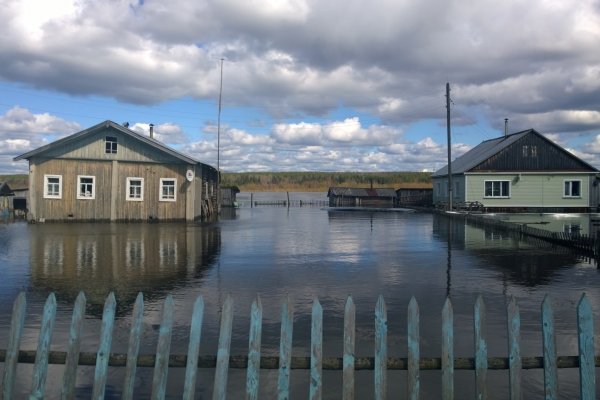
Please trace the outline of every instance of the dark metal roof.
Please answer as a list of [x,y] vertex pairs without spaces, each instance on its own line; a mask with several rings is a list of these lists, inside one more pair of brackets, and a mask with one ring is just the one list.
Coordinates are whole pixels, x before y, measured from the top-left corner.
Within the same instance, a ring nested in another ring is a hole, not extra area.
[[0,196],[10,196],[14,194],[10,187],[9,187],[8,183],[4,182],[0,182]]
[[[533,129],[518,132],[505,136],[484,141],[464,154],[457,158],[451,162],[452,170],[452,174],[463,174],[476,167],[483,162],[502,151],[528,134],[532,134],[537,135],[546,141],[551,145],[556,147],[567,153],[574,158],[594,171],[597,171],[597,169],[568,152]],[[448,172],[447,165],[432,174],[432,177],[448,176]]]
[[108,120],[84,130],[63,138],[14,158],[14,161],[25,159],[29,159],[44,153],[45,152],[59,147],[88,135],[93,134],[102,129],[108,128],[112,128],[124,134],[149,145],[187,163],[194,164],[200,163],[199,161],[192,158],[169,147],[157,140],[138,133],[112,121]]
[[391,188],[359,188],[337,187],[330,187],[328,191],[328,197],[333,196],[363,197],[375,197],[396,198],[397,196],[395,189]]

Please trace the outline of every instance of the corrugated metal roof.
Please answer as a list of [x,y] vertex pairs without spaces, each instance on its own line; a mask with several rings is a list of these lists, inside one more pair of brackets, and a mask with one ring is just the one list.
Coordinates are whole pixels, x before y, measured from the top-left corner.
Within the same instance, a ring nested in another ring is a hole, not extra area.
[[377,197],[396,198],[397,196],[395,189],[391,188],[360,188],[338,187],[330,187],[328,191],[328,197],[333,196],[363,197]]
[[[512,144],[529,133],[536,132],[532,129],[519,132],[509,135],[485,141],[481,143],[461,156],[451,162],[452,170],[452,174],[462,174],[473,168]],[[434,173],[432,177],[442,176],[448,174],[448,167],[447,165]]]
[[[452,161],[452,174],[462,174],[468,172],[490,158],[513,144],[525,136],[530,134],[535,135],[547,142],[550,145],[559,149],[582,165],[592,171],[598,171],[595,167],[577,157],[533,129],[529,129],[524,131],[518,132],[510,135],[488,140],[481,143],[466,153]],[[440,177],[448,174],[447,165],[434,173],[431,177]]]
[[116,129],[122,133],[147,144],[187,163],[196,164],[200,162],[191,157],[177,151],[167,146],[159,141],[144,135],[138,133],[112,121],[107,120],[103,122],[84,130],[63,138],[51,143],[14,158],[14,161],[25,159],[27,159],[76,140],[87,135],[97,132],[99,129],[110,128]]

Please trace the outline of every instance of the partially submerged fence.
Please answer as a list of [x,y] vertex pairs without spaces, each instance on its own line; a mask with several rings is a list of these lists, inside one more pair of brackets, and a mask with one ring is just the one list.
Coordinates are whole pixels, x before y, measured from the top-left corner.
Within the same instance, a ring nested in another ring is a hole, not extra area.
[[174,304],[170,294],[164,302],[156,354],[139,354],[144,304],[142,293],[138,295],[134,307],[127,354],[110,353],[116,306],[115,296],[111,293],[105,301],[98,351],[94,353],[80,353],[86,298],[81,292],[75,302],[66,352],[50,351],[57,305],[54,293],[48,296],[43,313],[37,350],[19,350],[26,312],[26,296],[22,292],[14,302],[8,348],[0,351],[0,360],[5,364],[1,391],[4,399],[12,399],[18,363],[34,363],[30,398],[44,398],[49,363],[65,365],[62,384],[62,399],[74,398],[78,365],[95,365],[92,397],[97,400],[104,397],[109,367],[124,367],[122,399],[134,399],[134,383],[137,367],[153,367],[152,398],[165,398],[168,368],[185,368],[185,380],[182,395],[185,400],[194,398],[198,368],[215,368],[213,399],[225,399],[229,368],[246,368],[246,399],[258,399],[259,369],[278,369],[277,387],[269,388],[280,399],[289,399],[291,369],[310,369],[310,399],[321,399],[323,370],[343,370],[343,399],[355,398],[355,370],[374,370],[374,399],[386,399],[388,370],[407,370],[408,378],[407,390],[409,399],[419,399],[421,370],[441,370],[442,399],[454,399],[454,370],[475,370],[476,399],[487,399],[487,370],[509,370],[510,399],[522,399],[522,371],[526,369],[543,369],[545,399],[556,399],[558,395],[558,368],[578,368],[580,377],[580,398],[590,400],[596,398],[595,368],[600,366],[600,357],[595,357],[594,344],[593,312],[587,297],[583,293],[577,307],[578,356],[557,356],[552,301],[547,295],[542,304],[543,356],[522,358],[520,342],[520,316],[518,303],[512,296],[507,305],[508,357],[488,357],[486,328],[486,307],[480,295],[474,306],[474,358],[461,358],[454,355],[454,321],[451,301],[447,298],[442,311],[442,339],[441,358],[420,358],[419,307],[413,296],[408,306],[407,323],[407,358],[389,357],[387,341],[387,311],[384,299],[380,295],[375,308],[375,357],[355,357],[355,306],[351,297],[347,298],[344,314],[343,357],[323,357],[323,311],[317,298],[313,301],[311,331],[311,357],[292,356],[292,342],[294,311],[289,298],[282,304],[279,357],[261,357],[262,304],[259,297],[252,303],[248,356],[234,356],[230,355],[233,315],[233,299],[228,295],[222,307],[217,356],[198,356],[205,302],[200,295],[195,302],[190,327],[188,355],[170,355],[171,334],[173,327]]
[[577,233],[579,232],[556,232],[532,227],[522,223],[504,221],[485,216],[478,214],[460,213],[452,212],[443,212],[443,214],[452,218],[464,219],[469,224],[479,227],[491,227],[499,231],[507,232],[515,234],[521,237],[526,236],[542,240],[546,242],[562,246],[573,248],[591,257],[600,258],[600,241],[598,237]]

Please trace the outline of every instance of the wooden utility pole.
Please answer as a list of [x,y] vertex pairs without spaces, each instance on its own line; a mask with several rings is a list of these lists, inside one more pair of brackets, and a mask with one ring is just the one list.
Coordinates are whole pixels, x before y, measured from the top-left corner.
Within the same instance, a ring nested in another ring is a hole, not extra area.
[[451,103],[450,94],[450,88],[449,83],[446,83],[446,97],[447,119],[447,156],[448,162],[447,166],[448,172],[448,210],[453,210],[453,203],[452,205],[453,197],[452,172],[451,163],[451,135],[450,112],[450,101]]

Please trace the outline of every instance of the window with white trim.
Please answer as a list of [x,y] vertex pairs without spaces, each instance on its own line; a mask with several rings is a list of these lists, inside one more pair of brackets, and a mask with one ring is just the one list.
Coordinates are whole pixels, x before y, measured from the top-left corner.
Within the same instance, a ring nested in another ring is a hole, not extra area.
[[176,179],[172,178],[160,178],[160,186],[159,201],[167,201],[176,202]]
[[577,198],[581,197],[581,181],[579,180],[573,180],[569,181],[564,181],[564,197],[577,197]]
[[44,175],[44,193],[43,197],[53,199],[62,199],[62,175]]
[[127,177],[127,186],[126,199],[129,201],[143,201],[144,185],[144,178],[134,177]]
[[110,136],[106,136],[105,139],[105,153],[110,154],[116,154],[118,148],[117,137]]
[[77,175],[77,199],[95,199],[95,176],[87,176]]
[[499,181],[484,181],[485,187],[484,197],[493,198],[506,198],[510,197],[510,181],[506,180],[507,181],[503,181],[497,180]]

